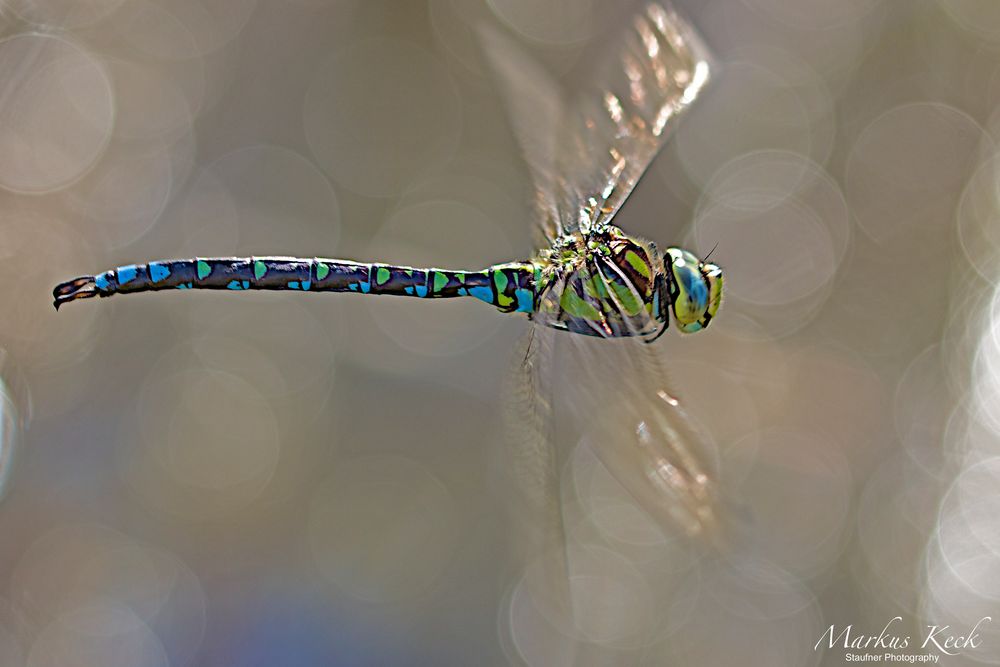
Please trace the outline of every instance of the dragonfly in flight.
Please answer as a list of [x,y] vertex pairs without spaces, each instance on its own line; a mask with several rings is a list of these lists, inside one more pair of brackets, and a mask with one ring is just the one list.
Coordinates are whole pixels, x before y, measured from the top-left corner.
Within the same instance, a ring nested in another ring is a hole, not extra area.
[[[539,250],[532,259],[494,265],[482,270],[449,270],[330,259],[263,256],[163,260],[125,266],[64,282],[54,289],[55,306],[82,299],[171,289],[282,290],[406,296],[425,300],[471,296],[504,312],[525,315],[532,323],[523,354],[516,355],[515,383],[510,390],[516,449],[511,456],[529,512],[562,530],[558,508],[559,470],[565,459],[555,452],[553,409],[556,399],[573,407],[578,425],[604,465],[652,518],[667,529],[708,534],[717,526],[715,450],[692,423],[665,383],[666,362],[654,341],[672,325],[686,335],[706,328],[717,315],[724,291],[721,268],[678,246],[660,250],[651,242],[631,236],[614,224],[614,217],[688,109],[702,93],[712,76],[712,61],[695,30],[668,5],[654,2],[643,5],[613,48],[596,83],[570,102],[543,69],[496,31],[483,31],[484,47],[507,97],[512,124],[534,183],[534,226]],[[555,351],[560,348],[572,354],[574,379],[557,392]]]

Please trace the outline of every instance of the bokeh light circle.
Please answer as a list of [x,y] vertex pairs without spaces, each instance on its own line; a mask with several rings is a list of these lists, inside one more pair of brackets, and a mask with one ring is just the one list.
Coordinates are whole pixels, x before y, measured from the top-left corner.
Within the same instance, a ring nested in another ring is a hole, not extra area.
[[422,464],[402,457],[373,456],[341,461],[333,475],[316,489],[308,516],[308,536],[314,563],[324,578],[358,599],[373,603],[396,604],[428,592],[445,570],[457,542],[455,501],[447,487]]
[[96,163],[106,148],[115,122],[115,103],[108,74],[104,66],[95,56],[66,39],[40,34],[22,34],[0,41],[0,79],[6,82],[5,93],[0,108],[0,151],[5,157],[0,167],[0,187],[17,192],[41,193],[60,189],[78,179]]
[[[956,200],[953,193],[959,190],[981,159],[984,133],[979,124],[963,111],[941,103],[920,102],[905,104],[888,110],[871,122],[857,137],[848,158],[845,182],[847,197],[861,228],[876,242],[884,245],[891,243],[910,248],[919,241],[930,251],[949,229],[939,221],[952,218]],[[933,237],[914,234],[915,230],[924,230]]]
[[[482,211],[462,202],[439,200],[416,203],[396,211],[385,223],[374,238],[372,255],[387,263],[395,262],[422,268],[432,267],[479,270],[490,264],[512,258],[513,248],[503,233]],[[409,353],[424,356],[447,356],[485,344],[502,322],[472,298],[447,301],[425,301],[418,299],[388,302],[384,299],[365,303],[379,331]],[[450,259],[464,256],[477,259]],[[381,343],[381,337],[370,342]],[[477,239],[473,247],[470,238]]]
[[5,6],[26,21],[36,24],[67,29],[73,29],[92,25],[105,19],[123,5],[126,0],[10,0]]
[[[262,255],[329,256],[335,249],[339,232],[340,214],[337,196],[327,179],[311,161],[290,149],[267,144],[242,148],[226,154],[212,162],[208,169],[234,200],[239,228],[239,251],[247,254]],[[313,238],[311,247],[293,246],[291,239]]]
[[233,374],[210,368],[194,367],[163,374],[152,372],[140,390],[134,429],[130,421],[123,422],[123,430],[132,440],[119,454],[120,471],[135,494],[151,508],[170,516],[192,521],[207,521],[239,511],[259,496],[275,472],[281,448],[278,421],[270,402],[245,380]]
[[802,299],[819,290],[831,280],[846,250],[849,237],[848,210],[840,190],[823,169],[804,156],[782,151],[760,151],[740,156],[718,170],[706,187],[696,220],[695,235],[699,247],[713,248],[717,243],[726,255],[727,294],[749,303],[760,305],[782,305]]
[[444,64],[420,48],[408,43],[380,39],[357,42],[336,52],[319,68],[306,96],[303,109],[306,138],[318,162],[338,184],[360,194],[377,197],[399,195],[451,159],[456,149],[461,126],[461,99]]

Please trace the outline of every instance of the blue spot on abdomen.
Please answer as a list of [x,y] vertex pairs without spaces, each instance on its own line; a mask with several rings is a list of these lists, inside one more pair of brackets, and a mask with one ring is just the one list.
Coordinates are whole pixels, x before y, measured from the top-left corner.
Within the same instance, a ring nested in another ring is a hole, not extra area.
[[150,277],[153,282],[159,282],[166,279],[170,274],[171,272],[169,267],[162,263],[156,262],[152,262],[148,264]]
[[133,264],[117,268],[117,276],[119,285],[123,285],[135,279],[137,275],[137,267]]
[[494,299],[493,292],[490,287],[482,286],[476,286],[468,289],[468,294],[487,303],[494,304]]

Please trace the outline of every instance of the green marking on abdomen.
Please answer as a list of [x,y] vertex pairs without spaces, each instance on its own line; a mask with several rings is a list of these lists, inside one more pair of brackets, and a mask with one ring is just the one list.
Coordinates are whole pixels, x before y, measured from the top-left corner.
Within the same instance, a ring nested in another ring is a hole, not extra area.
[[454,298],[460,296],[472,296],[491,304],[505,312],[532,312],[535,302],[539,269],[534,263],[515,263],[496,265],[480,271],[425,269],[374,263],[368,264],[332,259],[258,256],[242,257],[198,258],[154,261],[147,264],[126,266],[91,278],[100,296],[166,289],[301,290],[332,292],[356,292],[416,297]]
[[492,271],[493,279],[496,289],[496,295],[497,305],[502,308],[507,308],[514,303],[514,298],[506,294],[505,292],[509,282],[508,278],[502,269],[497,269]]

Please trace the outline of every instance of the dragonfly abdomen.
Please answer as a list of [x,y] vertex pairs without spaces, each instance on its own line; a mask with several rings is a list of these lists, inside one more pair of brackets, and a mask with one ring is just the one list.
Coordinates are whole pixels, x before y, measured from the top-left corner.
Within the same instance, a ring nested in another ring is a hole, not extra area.
[[531,263],[498,264],[480,271],[461,271],[430,268],[420,268],[319,258],[265,257],[241,258],[201,258],[157,261],[119,267],[94,276],[85,276],[59,285],[54,289],[55,307],[72,300],[117,294],[175,289],[256,290],[286,290],[380,294],[426,298],[448,298],[472,296],[488,303],[505,312],[532,312],[536,304],[536,290],[539,268]]

